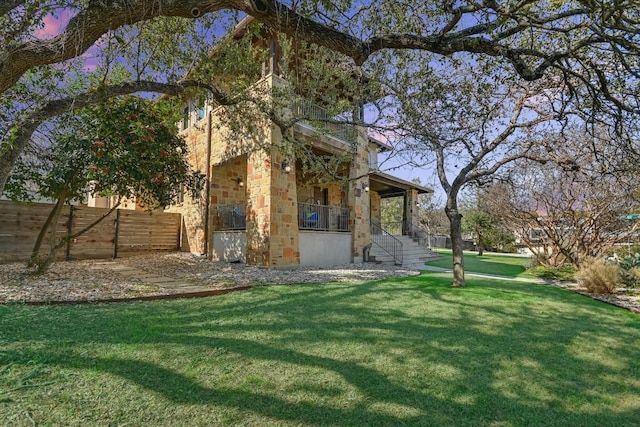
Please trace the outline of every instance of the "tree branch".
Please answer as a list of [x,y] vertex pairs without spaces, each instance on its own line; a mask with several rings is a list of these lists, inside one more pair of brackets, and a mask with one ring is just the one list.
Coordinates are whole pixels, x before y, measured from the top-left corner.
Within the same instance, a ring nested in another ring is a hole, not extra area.
[[4,0],[4,1],[0,3],[0,15],[4,15],[22,4],[25,3],[25,0]]

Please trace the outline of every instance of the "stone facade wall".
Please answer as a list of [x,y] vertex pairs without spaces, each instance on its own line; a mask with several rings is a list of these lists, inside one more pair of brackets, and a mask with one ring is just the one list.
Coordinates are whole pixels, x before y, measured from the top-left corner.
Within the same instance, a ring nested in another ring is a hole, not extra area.
[[315,189],[320,188],[321,190],[328,189],[328,199],[327,203],[329,206],[342,207],[347,207],[347,199],[348,185],[338,182],[321,183],[306,176],[298,174],[297,179],[297,186],[298,200],[303,203],[308,203],[315,204],[317,201],[315,195]]
[[297,215],[297,195],[295,169],[287,174],[280,166],[285,159],[274,149],[275,165],[272,169],[271,182],[271,221],[270,227],[271,235],[271,246],[270,251],[271,265],[296,265],[300,264],[299,241],[299,233]]
[[328,206],[345,207],[346,205],[346,187],[340,183],[335,182],[326,184],[326,188],[328,188]]
[[210,197],[211,195],[212,217],[216,215],[215,210],[217,206],[246,203],[247,199],[247,189],[246,185],[247,179],[247,155],[242,155],[226,162],[212,166],[211,179],[211,188]]
[[[183,202],[169,207],[165,211],[181,213],[183,219],[181,243],[181,250],[199,254],[203,254],[207,253],[205,234],[204,234],[206,218],[206,203],[204,191],[200,199],[196,200],[192,199],[188,194],[185,194]],[[207,120],[201,120],[194,126],[180,133],[186,138],[185,139],[189,150],[187,155],[189,162],[195,170],[205,173],[207,166],[207,143],[206,130]]]
[[271,200],[270,189],[271,181],[270,177],[272,166],[270,156],[261,151],[248,154],[247,169],[247,180],[246,184],[247,190],[247,249],[246,260],[247,264],[270,265],[270,230],[269,225],[271,221]]
[[300,258],[298,236],[296,175],[294,170],[287,174],[279,167],[284,159],[275,147],[270,154],[260,151],[250,154],[248,158],[247,173],[248,216],[247,227],[247,263],[269,266],[282,265],[299,265]]

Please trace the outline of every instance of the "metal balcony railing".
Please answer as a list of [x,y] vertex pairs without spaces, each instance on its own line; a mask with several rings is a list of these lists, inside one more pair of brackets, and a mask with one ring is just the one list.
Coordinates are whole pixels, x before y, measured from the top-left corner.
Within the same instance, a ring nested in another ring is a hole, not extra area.
[[230,204],[228,205],[222,205],[217,207],[217,214],[216,229],[220,231],[231,230],[246,230],[246,204]]
[[355,140],[356,132],[355,126],[343,123],[337,123],[338,118],[330,116],[327,110],[305,99],[293,101],[291,108],[294,117],[300,118],[300,122],[307,124],[315,128],[320,132],[325,132],[330,135],[345,142],[350,143]]
[[339,207],[315,204],[303,203],[298,203],[298,226],[300,230],[330,231],[349,232],[349,218],[350,214],[349,209]]

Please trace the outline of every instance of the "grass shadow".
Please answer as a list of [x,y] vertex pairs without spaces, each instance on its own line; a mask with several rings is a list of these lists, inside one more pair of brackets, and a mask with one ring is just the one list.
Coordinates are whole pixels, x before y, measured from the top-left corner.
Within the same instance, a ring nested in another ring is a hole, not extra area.
[[[45,403],[37,416],[53,425],[63,419],[59,409],[76,405],[86,396],[107,395],[106,403],[126,409],[127,402],[118,400],[119,389],[125,395],[135,389],[149,405],[149,412],[137,413],[137,420],[152,423],[160,419],[179,421],[175,414],[187,414],[196,425],[207,419],[223,424],[301,425],[595,425],[629,425],[640,419],[631,397],[640,395],[640,321],[630,315],[559,289],[538,285],[470,278],[468,289],[451,289],[447,278],[431,273],[415,277],[360,284],[303,285],[262,288],[223,297],[176,301],[67,307],[1,307],[0,366],[13,363],[17,370],[36,362],[54,371],[96,379],[101,388],[86,386],[73,394],[65,381],[55,386],[18,392],[22,400]],[[85,409],[87,418],[97,417],[101,407]],[[130,422],[122,414],[107,421]],[[55,398],[56,393],[65,395],[63,403]]]

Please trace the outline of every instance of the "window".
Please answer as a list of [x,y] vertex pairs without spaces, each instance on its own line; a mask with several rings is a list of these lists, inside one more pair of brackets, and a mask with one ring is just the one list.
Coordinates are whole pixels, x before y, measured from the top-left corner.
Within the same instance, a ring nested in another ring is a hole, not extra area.
[[184,188],[184,184],[180,184],[179,189],[176,200],[176,204],[181,205],[184,203],[184,195],[185,190]]
[[377,150],[369,148],[368,155],[369,169],[372,170],[377,170],[378,168]]
[[188,105],[184,107],[183,111],[182,130],[185,130],[189,128],[190,124],[189,122],[190,114],[189,106]]
[[205,116],[206,106],[206,102],[204,97],[202,97],[198,99],[197,116],[197,121],[202,120]]

